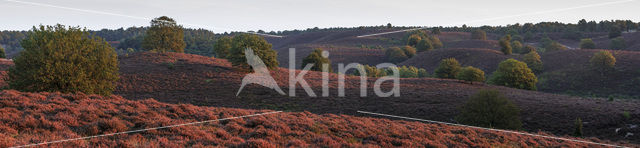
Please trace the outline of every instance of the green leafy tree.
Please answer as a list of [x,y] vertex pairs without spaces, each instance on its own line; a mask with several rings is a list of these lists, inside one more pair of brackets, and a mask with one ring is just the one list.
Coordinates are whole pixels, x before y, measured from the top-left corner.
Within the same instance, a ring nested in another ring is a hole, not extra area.
[[425,77],[429,77],[429,74],[426,69],[420,68],[418,70],[418,77],[422,78]]
[[439,67],[434,72],[436,77],[439,78],[455,79],[461,68],[460,64],[459,63],[456,59],[452,58],[446,58],[448,59],[444,59],[439,63]]
[[512,48],[510,43],[511,37],[510,35],[508,35],[504,36],[499,42],[500,47],[501,45],[501,50],[505,55],[509,55],[512,54]]
[[385,52],[386,57],[389,62],[395,63],[399,63],[408,59],[408,57],[404,51],[401,48],[397,47],[394,47],[387,49]]
[[514,52],[518,53],[522,53],[523,47],[522,43],[519,41],[515,40],[511,42],[511,47],[512,47]]
[[232,38],[230,37],[225,37],[222,37],[217,40],[214,45],[214,51],[217,58],[227,58],[228,55],[231,48]]
[[277,52],[272,49],[272,45],[263,38],[257,35],[249,34],[241,34],[234,37],[232,41],[231,48],[228,56],[227,54],[227,59],[231,62],[233,66],[241,69],[250,70],[250,66],[247,64],[247,60],[245,56],[245,49],[249,48],[253,50],[254,54],[258,56],[264,63],[267,67],[271,69],[275,68],[280,64],[277,60]]
[[412,46],[418,45],[417,44],[421,39],[422,41],[422,37],[421,36],[417,34],[414,34],[410,36],[409,37],[407,40],[407,45]]
[[555,42],[555,40],[554,42],[551,38],[547,37],[543,37],[545,38],[542,38],[540,42],[541,42],[541,47],[545,48],[549,48],[547,47],[551,46],[551,44]]
[[480,40],[485,40],[487,39],[486,34],[487,33],[483,30],[479,29],[475,30],[471,33],[471,39]]
[[613,39],[612,39],[610,44],[610,48],[615,50],[619,50],[627,48],[626,47],[626,42],[623,37],[617,37]]
[[67,28],[63,25],[49,26],[41,26],[38,28],[34,27],[28,35],[20,44],[24,49],[14,60],[15,66],[9,69],[9,76],[8,83],[10,88],[22,91],[35,92],[42,92],[40,91],[71,93],[81,92],[91,94],[110,95],[116,86],[115,82],[119,79],[118,72],[118,66],[117,55],[115,51],[104,39],[94,36],[85,29],[81,29],[78,27],[71,27]]
[[490,84],[499,85],[515,88],[522,89],[532,90],[536,90],[536,85],[535,85],[538,81],[535,75],[530,68],[528,68],[526,63],[521,62],[514,59],[508,59],[503,61],[499,64],[498,68],[492,75],[491,79],[489,80]]
[[156,50],[162,52],[166,52],[170,51],[183,53],[186,46],[184,39],[184,35],[182,26],[176,24],[175,20],[166,16],[163,16],[156,18],[151,21],[151,25],[147,31],[142,43],[142,48],[146,50]]
[[535,51],[524,55],[523,61],[527,64],[527,65],[534,73],[538,73],[542,72],[543,68],[543,63],[542,63],[540,55],[536,52]]
[[405,53],[405,56],[406,54],[408,58],[410,58],[416,55],[416,48],[415,48],[411,46],[403,46],[402,49]]
[[516,130],[521,129],[522,125],[520,117],[520,109],[507,98],[498,91],[496,90],[480,90],[468,99],[466,103],[460,108],[461,112],[455,119],[462,124],[491,128],[506,129]]
[[[365,70],[367,78],[368,77],[381,77],[386,75],[385,71],[381,69],[376,68],[375,66],[363,65],[358,65],[361,67]],[[358,70],[355,70],[354,73],[355,76],[359,76],[361,75]]]
[[588,38],[589,39],[582,39],[580,43],[580,48],[583,49],[595,49],[596,47],[596,46],[592,39]]
[[422,39],[424,40],[420,40],[416,46],[417,51],[421,52],[425,51],[429,51],[433,49],[433,46],[430,40]]
[[441,34],[441,29],[438,27],[434,27],[432,30],[432,34],[438,35]]
[[0,58],[6,58],[5,50],[1,45],[0,48]]
[[481,70],[477,68],[471,66],[467,66],[467,67],[462,68],[456,77],[459,80],[461,80],[469,82],[472,84],[474,83],[472,82],[484,82],[485,80],[485,78],[484,71]]
[[328,64],[327,71],[331,72],[332,70],[330,66],[330,60],[326,57],[322,55],[323,51],[322,49],[315,49],[314,51],[302,60],[302,65],[303,67],[309,64],[311,64],[313,65],[310,70],[315,71],[323,71],[322,68],[323,68],[322,65],[324,64]]
[[610,52],[606,51],[600,51],[596,53],[595,53],[590,60],[590,63],[593,69],[594,69],[601,72],[602,74],[614,68],[616,61],[616,59]]

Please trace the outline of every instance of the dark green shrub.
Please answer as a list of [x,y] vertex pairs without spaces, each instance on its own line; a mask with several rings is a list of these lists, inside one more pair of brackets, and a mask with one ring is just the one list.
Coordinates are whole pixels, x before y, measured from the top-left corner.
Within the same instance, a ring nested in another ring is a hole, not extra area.
[[610,39],[618,37],[622,35],[622,30],[619,26],[615,25],[616,26],[611,27],[609,33],[609,37]]
[[232,38],[230,37],[223,36],[216,41],[214,45],[214,52],[217,58],[219,58],[226,59],[229,54],[231,47]]
[[590,60],[590,63],[593,69],[594,69],[601,72],[602,73],[612,70],[614,68],[616,61],[615,57],[609,52],[607,51],[600,51],[596,53],[595,53]]
[[432,30],[432,34],[438,35],[441,34],[441,29],[438,27],[434,27]]
[[146,50],[155,50],[161,52],[166,52],[170,51],[183,53],[187,43],[184,42],[184,35],[182,26],[176,24],[176,23],[173,19],[166,16],[163,16],[156,18],[151,21],[151,25],[148,30],[147,30],[142,43],[142,48]]
[[94,36],[85,29],[81,29],[78,27],[71,27],[67,28],[61,24],[54,26],[46,26],[35,27],[21,43],[21,45],[24,49],[14,60],[15,66],[9,69],[9,87],[16,90],[32,92],[42,92],[40,91],[71,93],[80,92],[91,94],[110,95],[116,86],[115,82],[119,79],[117,55],[114,49],[105,41],[102,38]]
[[401,48],[397,47],[394,47],[387,49],[385,52],[386,57],[389,62],[395,63],[399,63],[408,59],[408,57],[404,51]]
[[410,36],[409,37],[407,41],[407,45],[412,46],[418,45],[416,44],[421,40],[422,40],[421,36],[417,34],[414,34]]
[[592,39],[588,38],[589,39],[582,39],[580,43],[580,48],[583,49],[595,49],[596,47],[596,46]]
[[434,49],[439,49],[443,47],[443,43],[440,41],[438,37],[434,36],[430,36],[428,37],[432,44]]
[[499,85],[515,88],[522,89],[532,90],[536,90],[537,79],[535,75],[530,68],[528,68],[526,63],[521,62],[514,59],[507,59],[499,64],[498,69],[493,73],[491,78],[489,81],[490,84]]
[[245,49],[249,48],[253,50],[254,54],[260,58],[267,67],[271,69],[275,68],[280,64],[277,60],[277,53],[275,50],[271,49],[272,45],[265,40],[265,39],[260,36],[251,34],[241,34],[234,37],[232,41],[231,48],[228,55],[225,57],[231,62],[234,67],[246,70],[251,70],[251,67],[247,64],[247,60],[245,56]]
[[489,128],[508,129],[516,130],[520,129],[522,125],[519,114],[520,114],[520,111],[516,105],[512,103],[509,99],[503,96],[499,91],[495,90],[481,90],[477,92],[477,93],[470,97],[466,104],[461,107],[461,113],[456,117],[456,121],[461,122],[459,123],[475,126],[485,127]]
[[549,46],[545,47],[546,50],[544,51],[547,52],[554,51],[567,50],[567,49],[568,48],[563,45],[557,42],[553,41]]
[[407,57],[410,58],[416,55],[416,48],[415,48],[411,46],[404,46],[401,48]]
[[0,48],[0,58],[6,58],[5,50],[1,45]]
[[459,63],[456,59],[452,58],[446,58],[448,59],[443,59],[440,63],[438,68],[436,69],[434,73],[437,78],[441,78],[454,79],[457,75],[461,68],[460,64]]
[[487,33],[483,30],[479,29],[475,30],[471,33],[471,39],[480,40],[485,40],[487,39],[486,34]]
[[311,64],[313,65],[310,70],[315,71],[323,71],[322,66],[323,64],[327,64],[327,72],[331,72],[332,70],[330,64],[330,60],[326,57],[321,54],[323,54],[323,50],[321,49],[315,49],[315,50],[302,60],[302,67],[304,68],[307,64]]
[[429,40],[424,39],[419,42],[418,43],[416,46],[417,51],[421,52],[425,51],[429,51],[433,49],[434,49],[432,44],[430,40]]
[[[361,67],[365,70],[367,78],[368,77],[381,77],[386,75],[385,71],[381,69],[376,68],[375,66],[363,65],[358,65]],[[356,76],[360,76],[361,75],[359,71],[357,70],[355,70],[353,74]]]
[[468,66],[461,69],[461,70],[456,77],[459,80],[461,80],[469,82],[472,84],[474,83],[472,82],[484,82],[485,80],[485,78],[484,71],[481,70],[477,68],[470,66]]
[[583,124],[581,119],[580,118],[576,118],[575,123],[574,122],[575,127],[574,134],[572,134],[576,137],[582,137],[583,135]]
[[522,43],[519,41],[515,40],[511,42],[511,46],[513,50],[513,52],[518,53],[522,53],[523,47]]
[[610,48],[615,50],[619,50],[627,48],[626,47],[626,42],[623,37],[617,37],[613,39],[612,39],[610,44]]
[[511,38],[510,35],[505,35],[507,36],[502,37],[500,41],[499,42],[500,47],[501,45],[501,50],[505,55],[509,55],[512,54],[512,48],[510,42]]
[[529,45],[525,45],[527,46],[524,46],[520,53],[522,54],[526,54],[531,52],[535,52],[537,51],[536,47]]
[[524,55],[523,61],[527,64],[527,65],[534,73],[538,73],[542,72],[543,68],[543,63],[542,63],[540,55],[536,52],[531,52],[529,53]]

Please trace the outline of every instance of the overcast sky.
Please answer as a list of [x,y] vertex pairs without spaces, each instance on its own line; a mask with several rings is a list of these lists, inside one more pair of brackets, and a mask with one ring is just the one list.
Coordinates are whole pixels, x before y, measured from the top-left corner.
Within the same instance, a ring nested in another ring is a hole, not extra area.
[[164,15],[174,18],[178,23],[190,28],[205,28],[215,32],[234,31],[245,31],[261,29],[267,31],[302,29],[317,27],[323,28],[330,27],[348,27],[382,25],[388,23],[401,26],[446,26],[467,24],[472,26],[489,25],[501,25],[519,23],[549,21],[555,21],[575,23],[582,18],[589,20],[629,19],[635,21],[640,21],[640,0],[529,0],[525,1],[515,0],[471,0],[467,1],[453,0],[300,0],[231,0],[227,1],[213,0],[112,0],[99,1],[95,0],[0,0],[0,30],[29,30],[32,26],[41,24],[50,25],[58,23],[66,25],[86,27],[90,29],[115,28],[135,26],[148,26],[150,19]]

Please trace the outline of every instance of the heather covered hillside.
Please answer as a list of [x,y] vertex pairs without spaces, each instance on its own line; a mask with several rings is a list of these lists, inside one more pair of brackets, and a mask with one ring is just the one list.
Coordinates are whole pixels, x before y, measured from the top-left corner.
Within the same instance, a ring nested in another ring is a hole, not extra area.
[[[283,112],[243,118],[140,132],[57,143],[45,145],[49,147],[207,147],[211,146],[232,147],[359,147],[559,147],[600,147],[600,146],[521,135],[435,124],[363,117],[329,114],[318,115],[307,112]],[[25,93],[12,90],[3,90],[0,95],[0,147],[18,146],[22,145],[104,134],[209,120],[221,119],[270,112],[270,110],[252,110],[211,107],[202,107],[186,104],[168,104],[149,99],[133,101],[117,96],[104,97],[95,95],[51,93]],[[596,139],[586,139],[595,142],[602,142]]]

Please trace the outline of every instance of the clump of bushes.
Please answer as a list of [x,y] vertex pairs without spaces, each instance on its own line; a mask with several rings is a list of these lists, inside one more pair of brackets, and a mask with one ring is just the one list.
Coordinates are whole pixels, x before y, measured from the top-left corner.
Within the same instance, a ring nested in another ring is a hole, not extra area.
[[575,123],[575,129],[573,135],[576,137],[582,137],[583,135],[583,124],[581,119],[580,118],[576,118],[574,125]]
[[231,48],[228,55],[225,57],[231,62],[234,67],[246,70],[251,70],[250,66],[247,64],[247,60],[244,53],[246,48],[252,49],[255,55],[259,57],[264,63],[266,67],[271,69],[275,68],[280,64],[277,60],[277,53],[275,50],[271,49],[272,45],[266,41],[263,37],[257,35],[249,34],[241,34],[234,37],[232,40]]
[[600,51],[596,53],[595,53],[590,60],[591,67],[596,70],[602,73],[612,70],[614,68],[616,61],[615,57],[609,52],[607,51]]
[[8,83],[10,88],[22,91],[35,92],[54,92],[73,93],[80,92],[90,94],[110,95],[116,86],[115,82],[119,79],[117,55],[115,51],[104,39],[94,36],[85,29],[77,27],[66,27],[62,25],[46,26],[34,27],[28,35],[20,44],[25,49],[14,60],[15,66],[9,69],[9,76]]
[[388,61],[394,63],[399,63],[408,59],[409,58],[406,54],[406,52],[402,49],[398,47],[391,47],[385,51],[385,55]]
[[[414,78],[429,77],[428,73],[425,69],[421,68],[417,68],[412,66],[403,66],[401,67],[396,67],[398,70],[400,78]],[[365,70],[367,77],[381,77],[394,74],[393,73],[393,71],[389,68],[383,69],[379,69],[374,66],[364,65],[359,65]],[[356,69],[353,75],[360,76],[361,74]]]
[[544,52],[554,51],[567,50],[567,47],[563,46],[563,45],[556,41],[551,40],[549,37],[546,37],[541,40],[541,41],[542,48],[544,48]]
[[522,43],[520,41],[514,40],[511,42],[511,46],[513,50],[513,52],[517,53],[521,53],[523,52],[523,48],[524,48]]
[[0,58],[6,58],[5,50],[1,45],[0,48]]
[[451,79],[455,79],[457,75],[461,68],[461,67],[458,61],[454,58],[446,58],[448,59],[443,59],[440,63],[438,68],[436,69],[434,73],[437,78],[444,78]]
[[586,39],[582,39],[580,43],[580,48],[583,49],[595,49],[596,47],[596,46],[592,39],[588,38]]
[[330,66],[330,61],[327,56],[323,56],[323,50],[321,49],[315,49],[314,51],[302,60],[302,67],[304,67],[308,64],[312,64],[313,65],[310,70],[315,71],[323,71],[323,64],[325,64],[327,65],[326,70],[327,72],[331,72],[332,70]]
[[486,34],[487,33],[483,30],[479,29],[475,30],[471,33],[471,39],[480,40],[485,40],[487,39]]
[[440,41],[438,37],[429,35],[425,31],[419,30],[407,33],[407,45],[410,46],[417,48],[418,51],[428,51],[432,49],[436,49],[441,48],[443,47],[443,43]]
[[471,66],[467,66],[467,67],[462,68],[456,77],[458,80],[462,80],[470,83],[473,84],[473,82],[484,82],[485,80],[485,78],[484,71],[481,70],[477,68]]
[[523,47],[520,53],[522,54],[526,54],[532,52],[537,52],[537,50],[534,46],[528,45],[527,45]]
[[416,55],[416,48],[415,48],[411,46],[404,46],[401,48],[404,53],[405,51],[405,55],[409,58],[410,58]]
[[495,90],[481,90],[469,98],[467,102],[461,108],[461,113],[456,117],[456,121],[461,122],[459,123],[470,125],[490,128],[509,129],[516,130],[521,129],[522,124],[519,115],[520,111],[516,105],[512,103],[509,99],[502,95],[499,91]]
[[491,78],[489,81],[490,84],[505,86],[514,88],[532,90],[537,90],[536,85],[535,85],[538,81],[535,75],[530,68],[528,68],[527,64],[513,59],[508,59],[503,61],[499,64],[498,69],[493,73]]
[[542,63],[540,55],[536,52],[535,51],[525,54],[523,60],[527,65],[534,73],[538,73],[542,72],[543,68],[543,63]]
[[421,52],[425,51],[429,51],[434,49],[433,45],[430,40],[421,40],[416,46],[417,51]]
[[616,50],[625,49],[627,45],[626,46],[626,42],[623,37],[617,37],[613,39],[612,39],[610,44],[610,48]]

